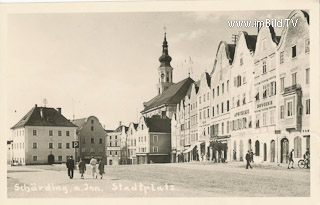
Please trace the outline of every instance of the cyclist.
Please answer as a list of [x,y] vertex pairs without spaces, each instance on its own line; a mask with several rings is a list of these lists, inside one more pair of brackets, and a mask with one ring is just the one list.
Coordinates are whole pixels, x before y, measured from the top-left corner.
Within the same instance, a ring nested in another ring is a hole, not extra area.
[[308,147],[304,155],[303,156],[307,164],[307,168],[309,168],[310,152]]

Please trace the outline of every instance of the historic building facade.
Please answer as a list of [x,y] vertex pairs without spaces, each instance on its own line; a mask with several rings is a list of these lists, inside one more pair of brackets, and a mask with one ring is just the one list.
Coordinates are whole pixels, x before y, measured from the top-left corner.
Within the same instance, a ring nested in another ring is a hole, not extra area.
[[77,119],[72,121],[74,124],[78,126],[77,133],[78,138],[80,143],[80,152],[78,157],[77,155],[77,160],[78,162],[81,157],[86,163],[89,163],[90,159],[93,157],[97,159],[103,160],[105,163],[106,161],[105,146],[105,142],[106,134],[104,129],[99,120],[96,116],[91,116],[87,118]]
[[298,22],[295,26],[291,25],[283,30],[280,42],[277,48],[277,60],[279,89],[279,111],[277,115],[279,126],[279,139],[280,162],[287,162],[286,154],[294,148],[294,158],[302,158],[307,148],[310,148],[310,63],[310,48],[309,25],[309,16],[306,12],[297,10],[292,12],[288,17],[294,22]]
[[129,125],[128,131],[127,134],[127,149],[128,155],[127,153],[128,164],[137,164],[136,150],[137,138],[137,132],[138,124],[136,123],[131,122]]
[[61,108],[56,109],[47,107],[38,107],[36,104],[19,122],[12,127],[12,138],[13,142],[12,159],[22,165],[39,164],[44,164],[65,163],[69,156],[77,157],[78,152],[78,148],[72,148],[73,141],[78,141],[76,133],[77,126],[65,118],[61,113]]

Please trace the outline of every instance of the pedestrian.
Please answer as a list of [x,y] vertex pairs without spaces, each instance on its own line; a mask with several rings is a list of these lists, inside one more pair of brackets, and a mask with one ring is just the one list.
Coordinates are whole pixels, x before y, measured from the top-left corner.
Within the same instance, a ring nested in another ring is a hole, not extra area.
[[249,166],[252,170],[252,166],[250,165],[251,157],[251,153],[248,149],[248,151],[245,158],[246,158],[247,164],[246,163],[246,168],[247,170]]
[[293,166],[294,160],[293,159],[294,149],[292,149],[292,150],[289,154],[289,158],[288,169],[290,169],[290,163],[292,162],[291,168],[293,169],[294,167]]
[[236,160],[236,152],[237,151],[233,150],[233,159]]
[[81,158],[78,166],[80,174],[81,174],[81,179],[84,179],[84,174],[86,170],[86,165],[85,160],[84,162],[82,158]]
[[251,148],[250,155],[250,162],[254,163],[254,157],[253,159],[254,154]]
[[101,180],[103,177],[104,172],[105,174],[104,169],[104,164],[102,160],[98,160],[99,164],[98,166],[100,177],[101,175]]
[[92,176],[93,178],[97,178],[96,168],[97,160],[92,156],[91,160],[90,161]]
[[74,167],[75,169],[74,164],[73,156],[70,156],[70,157],[67,161],[66,165],[68,170],[68,176],[71,178],[69,179],[73,179],[74,171]]

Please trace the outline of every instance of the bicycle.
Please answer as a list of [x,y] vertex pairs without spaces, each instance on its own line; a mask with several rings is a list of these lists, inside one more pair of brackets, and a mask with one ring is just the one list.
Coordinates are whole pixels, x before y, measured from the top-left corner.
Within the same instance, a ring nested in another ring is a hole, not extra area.
[[298,161],[298,167],[302,169],[305,168],[310,168],[310,159],[302,159]]

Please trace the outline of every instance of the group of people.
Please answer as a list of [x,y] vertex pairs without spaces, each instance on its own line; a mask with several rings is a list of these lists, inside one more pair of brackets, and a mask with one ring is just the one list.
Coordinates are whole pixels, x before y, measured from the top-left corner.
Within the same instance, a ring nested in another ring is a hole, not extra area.
[[[293,166],[294,162],[293,158],[294,154],[294,149],[292,149],[288,155],[289,161],[287,170],[288,169],[290,169],[290,163],[291,165],[291,169],[295,168]],[[310,152],[308,147],[304,155],[303,154],[303,158],[307,161],[307,168],[309,168]]]
[[[101,179],[103,178],[104,170],[104,164],[102,160],[98,159],[98,160],[93,157],[92,157],[89,164],[91,165],[91,170],[92,178],[98,178],[97,167],[97,163],[100,177]],[[67,161],[66,165],[68,170],[68,176],[71,178],[69,179],[73,179],[74,174],[75,164],[74,160],[72,156],[70,156],[70,157]],[[78,165],[79,171],[81,175],[81,179],[84,179],[84,175],[86,171],[86,165],[85,161],[81,158],[79,163]]]

